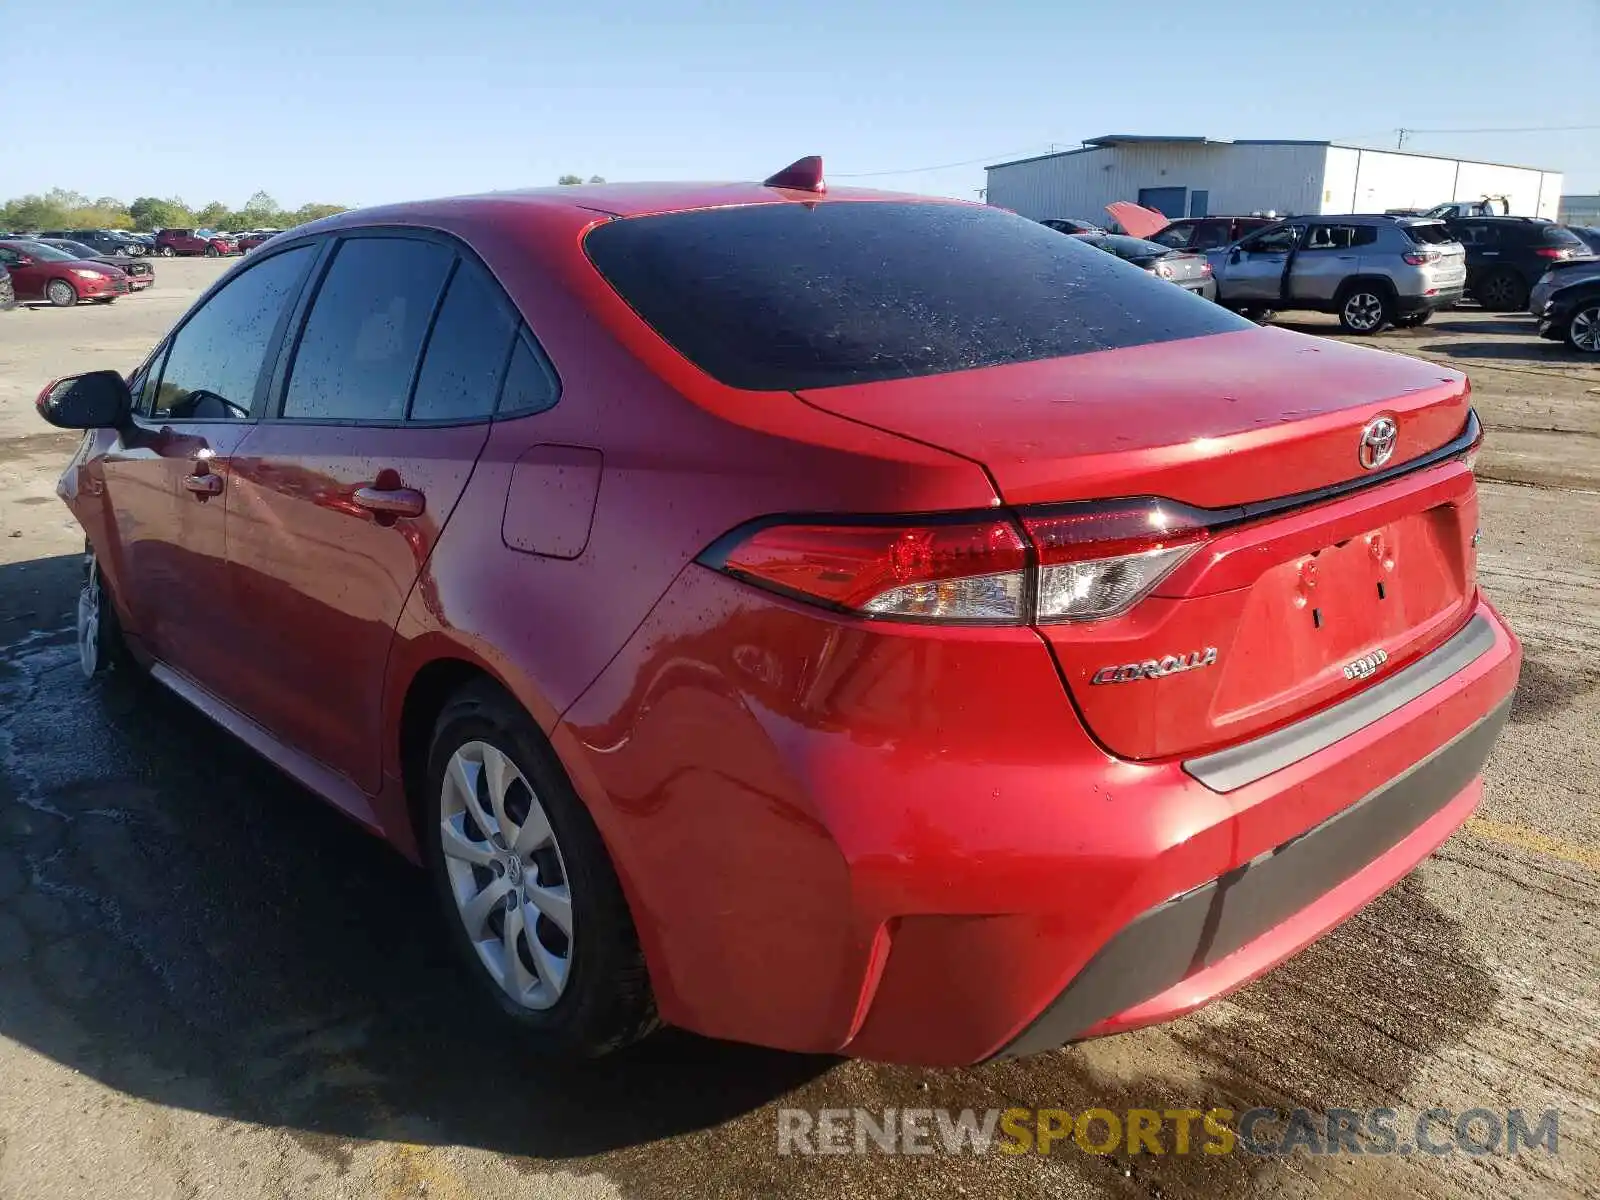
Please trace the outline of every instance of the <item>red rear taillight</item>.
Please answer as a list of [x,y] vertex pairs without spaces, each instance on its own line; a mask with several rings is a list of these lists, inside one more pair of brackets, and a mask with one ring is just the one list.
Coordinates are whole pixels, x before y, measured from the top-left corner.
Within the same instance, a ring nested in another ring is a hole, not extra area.
[[1207,533],[1200,520],[1179,507],[1152,500],[1126,504],[1076,506],[1024,516],[1022,524],[1037,553],[1039,572],[1035,613],[1038,622],[1093,620],[1122,614],[1147,595],[1206,539]]
[[1440,251],[1420,251],[1408,252],[1403,255],[1404,261],[1411,265],[1418,266],[1430,264],[1438,261],[1443,257]]
[[896,523],[774,524],[733,536],[701,556],[701,562],[759,586],[862,616],[941,623],[1025,624],[1098,619],[1122,614],[1143,598],[1206,539],[1205,527],[1187,510],[1154,499],[1023,511],[1020,525],[1009,519],[985,518]]
[[1200,272],[1202,276],[1210,276],[1214,273],[1209,260],[1203,260],[1200,266]]
[[1542,258],[1560,260],[1571,257],[1574,252],[1571,248],[1541,247],[1534,250],[1535,255]]
[[775,525],[760,529],[733,545],[719,564],[724,570],[757,584],[860,614],[944,621],[1016,622],[1023,618],[1022,592],[1028,557],[1019,529],[1007,519],[966,523],[902,525]]

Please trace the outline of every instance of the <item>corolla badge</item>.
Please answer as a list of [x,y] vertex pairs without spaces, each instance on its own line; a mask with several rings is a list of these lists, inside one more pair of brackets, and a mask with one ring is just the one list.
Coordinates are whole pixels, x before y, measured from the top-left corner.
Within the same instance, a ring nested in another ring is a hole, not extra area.
[[1091,678],[1091,684],[1127,683],[1145,679],[1155,679],[1215,664],[1219,654],[1215,647],[1208,647],[1203,650],[1181,655],[1168,655],[1158,659],[1151,659],[1119,666],[1106,666],[1097,670]]
[[1363,428],[1359,445],[1359,461],[1364,468],[1371,470],[1382,466],[1392,457],[1397,441],[1398,430],[1396,421],[1391,417],[1383,416],[1373,420]]

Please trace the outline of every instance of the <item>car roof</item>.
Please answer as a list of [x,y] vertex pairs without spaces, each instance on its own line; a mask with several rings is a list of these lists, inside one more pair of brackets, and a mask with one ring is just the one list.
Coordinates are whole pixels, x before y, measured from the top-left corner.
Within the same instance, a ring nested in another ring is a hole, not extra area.
[[521,207],[531,210],[586,212],[599,216],[626,217],[763,204],[886,201],[972,205],[968,200],[858,188],[829,188],[825,193],[776,188],[753,182],[660,182],[574,185],[458,196],[353,210],[324,218],[295,229],[297,234],[385,222],[404,223],[479,216]]

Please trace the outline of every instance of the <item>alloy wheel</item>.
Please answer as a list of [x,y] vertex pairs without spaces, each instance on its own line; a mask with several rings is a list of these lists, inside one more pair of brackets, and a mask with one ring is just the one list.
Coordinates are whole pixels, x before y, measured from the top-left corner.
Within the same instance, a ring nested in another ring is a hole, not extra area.
[[441,843],[451,892],[464,927],[481,964],[506,995],[524,1009],[547,1010],[559,1000],[569,980],[572,962],[574,925],[571,894],[564,859],[545,810],[524,775],[504,752],[484,741],[468,741],[455,751],[446,767],[440,800]]
[[1381,325],[1383,317],[1383,301],[1380,297],[1370,292],[1361,292],[1357,291],[1348,297],[1344,306],[1344,315],[1346,323],[1354,330],[1362,332],[1370,332],[1375,330]]
[[1600,306],[1592,306],[1575,313],[1570,323],[1568,333],[1568,341],[1574,348],[1587,353],[1600,353]]
[[53,305],[60,307],[72,306],[78,300],[77,294],[72,285],[62,280],[52,280],[47,288],[47,297]]

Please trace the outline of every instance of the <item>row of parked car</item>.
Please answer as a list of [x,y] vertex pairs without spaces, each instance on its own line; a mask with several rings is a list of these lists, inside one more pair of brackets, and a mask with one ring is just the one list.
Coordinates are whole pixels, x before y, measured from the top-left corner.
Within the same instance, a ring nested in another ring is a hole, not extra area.
[[44,236],[29,238],[0,238],[0,309],[11,309],[19,301],[44,301],[58,307],[69,307],[84,301],[109,304],[121,296],[150,287],[155,282],[154,267],[141,257],[98,251],[94,246],[63,238]]
[[1600,353],[1600,298],[1600,229],[1571,228],[1535,218],[1475,215],[1443,218],[1397,214],[1276,218],[1256,216],[1190,218],[1139,228],[1144,210],[1132,205],[1112,205],[1117,220],[1134,227],[1129,234],[1112,234],[1077,219],[1051,219],[1043,222],[1255,319],[1265,320],[1284,308],[1335,313],[1345,331],[1361,335],[1424,324],[1434,313],[1467,297],[1492,312],[1529,311],[1540,320],[1540,333],[1587,353]]
[[221,256],[248,252],[282,230],[274,228],[237,232],[226,232],[194,227],[162,228],[152,233],[97,229],[59,229],[24,232],[0,233],[0,238],[40,240],[60,239],[73,241],[93,248],[99,253],[131,257]]
[[0,309],[9,309],[23,301],[47,302],[58,307],[70,307],[81,302],[112,303],[121,295],[141,291],[155,283],[154,267],[146,260],[152,255],[167,257],[202,255],[212,257],[250,252],[280,230],[257,230],[239,236],[194,228],[173,229],[142,235],[113,230],[50,230],[26,234],[0,234]]

